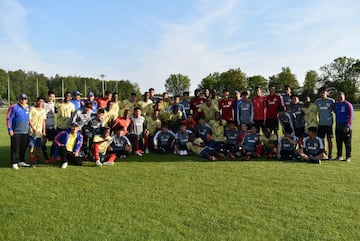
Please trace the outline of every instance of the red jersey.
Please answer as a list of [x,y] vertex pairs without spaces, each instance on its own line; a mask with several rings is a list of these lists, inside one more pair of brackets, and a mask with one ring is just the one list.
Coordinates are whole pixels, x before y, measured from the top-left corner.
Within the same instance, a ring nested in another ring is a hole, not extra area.
[[222,118],[223,119],[227,121],[232,121],[233,119],[233,109],[232,105],[233,101],[231,98],[224,98],[219,100],[219,109],[221,110],[221,114]]
[[100,97],[96,99],[97,103],[98,103],[98,107],[99,109],[102,108],[106,108],[107,104],[109,101],[109,99],[107,99],[107,100],[102,97]]
[[198,123],[194,120],[190,121],[186,120],[184,120],[183,119],[182,124],[185,124],[187,129],[192,130],[194,130],[197,124]]
[[266,101],[267,97],[265,96],[257,96],[253,97],[252,101],[254,109],[254,113],[253,120],[263,120],[265,119],[266,107]]
[[204,113],[202,112],[198,112],[198,108],[204,103],[205,103],[206,99],[202,97],[194,97],[190,102],[190,109],[191,109],[194,116],[194,117],[198,119],[200,117],[204,117]]
[[118,119],[117,117],[113,126],[113,129],[120,126],[123,126],[125,131],[125,136],[128,132],[128,128],[131,122],[131,119],[130,118],[126,118],[126,119],[123,117],[118,117]]
[[277,119],[277,110],[278,106],[284,106],[284,104],[282,96],[279,94],[273,94],[275,95],[270,95],[266,97],[266,119]]

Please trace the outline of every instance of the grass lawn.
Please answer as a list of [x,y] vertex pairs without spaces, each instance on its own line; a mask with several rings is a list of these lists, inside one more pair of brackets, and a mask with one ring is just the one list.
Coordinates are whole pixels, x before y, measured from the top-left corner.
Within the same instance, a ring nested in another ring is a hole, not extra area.
[[[149,154],[141,158],[133,156],[119,162],[113,167],[96,167],[94,163],[86,162],[83,167],[70,166],[63,171],[58,165],[40,165],[36,168],[21,168],[17,171],[10,169],[9,138],[4,124],[0,131],[0,174],[2,183],[0,187],[0,240],[360,240],[360,154],[359,150],[360,128],[355,120],[353,140],[353,155],[351,163],[332,161],[325,161],[320,165],[295,162],[287,162],[260,160],[245,162],[236,161],[214,162],[207,162],[197,157],[190,156],[186,157]],[[356,111],[356,120],[360,118],[360,113]],[[0,116],[5,123],[5,116],[3,112]]]

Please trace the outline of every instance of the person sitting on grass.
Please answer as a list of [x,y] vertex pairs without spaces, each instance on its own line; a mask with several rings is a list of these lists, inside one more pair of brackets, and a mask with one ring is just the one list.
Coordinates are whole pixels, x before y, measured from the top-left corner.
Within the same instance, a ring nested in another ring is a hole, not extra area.
[[169,130],[168,125],[167,123],[162,123],[161,128],[159,131],[157,131],[154,137],[154,150],[159,153],[165,154],[166,153],[173,153],[175,140],[175,134],[171,131]]
[[249,133],[246,134],[241,145],[242,157],[243,155],[242,160],[250,160],[251,157],[255,157],[259,158],[261,156],[261,152],[260,137],[258,133],[257,134],[257,129],[255,125],[251,126]]
[[110,135],[111,129],[108,127],[104,127],[102,128],[101,129],[101,134],[99,134],[95,135],[93,139],[92,150],[92,154],[95,160],[96,165],[98,166],[102,166],[102,164],[101,160],[104,160],[107,150],[111,143],[112,139]]
[[225,151],[229,159],[234,159],[236,158],[236,154],[239,150],[238,140],[239,138],[239,132],[236,127],[234,121],[229,121],[228,124],[227,128],[226,128],[224,133],[225,137]]
[[303,149],[298,149],[298,153],[301,157],[304,160],[312,163],[321,164],[321,159],[324,159],[326,156],[324,150],[324,146],[323,142],[321,138],[317,136],[317,127],[309,127],[308,130],[308,136],[304,138],[303,145]]
[[125,130],[123,126],[119,126],[114,130],[115,134],[111,138],[111,142],[106,155],[105,160],[102,164],[106,166],[113,166],[116,159],[119,158],[126,158],[132,150],[132,146],[130,141],[125,135]]
[[199,157],[205,158],[212,161],[216,161],[218,159],[214,156],[217,154],[213,148],[208,147],[204,141],[199,137],[196,137],[192,142],[188,142],[187,145],[187,149],[191,151],[195,154],[201,156]]
[[210,126],[206,123],[204,118],[199,116],[198,123],[195,128],[195,133],[196,137],[200,137],[202,140],[206,140],[206,135],[208,134],[212,134],[212,130]]
[[297,139],[295,135],[293,135],[293,129],[287,127],[284,131],[284,135],[279,138],[278,143],[277,152],[277,156],[279,160],[295,160],[297,156],[296,151]]
[[176,134],[175,143],[174,152],[179,154],[181,156],[188,155],[188,151],[186,145],[189,141],[190,137],[193,133],[190,130],[186,129],[186,125],[181,123]]
[[188,114],[187,115],[187,119],[182,121],[183,124],[185,124],[187,129],[192,131],[194,133],[196,128],[197,122],[193,119],[193,115],[190,113]]
[[269,128],[264,128],[264,134],[260,136],[260,142],[262,146],[264,156],[265,155],[271,159],[272,157],[277,155],[277,150],[278,140],[275,134],[271,133]]
[[82,165],[83,159],[80,155],[81,147],[82,147],[83,137],[80,132],[79,124],[75,122],[71,124],[71,127],[57,134],[54,140],[56,145],[55,154],[55,160],[58,156],[61,157],[62,163],[61,168],[66,169],[69,163],[76,165]]

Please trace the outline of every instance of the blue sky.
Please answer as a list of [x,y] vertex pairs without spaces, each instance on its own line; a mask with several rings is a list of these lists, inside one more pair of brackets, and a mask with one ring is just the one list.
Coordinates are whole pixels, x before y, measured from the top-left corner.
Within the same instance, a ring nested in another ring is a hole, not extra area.
[[165,79],[171,74],[181,73],[190,77],[192,91],[199,84],[202,78],[216,71],[220,72],[239,67],[249,76],[259,74],[267,77],[280,72],[282,67],[290,67],[302,84],[306,71],[311,70],[318,71],[320,67],[331,62],[334,58],[342,56],[360,58],[360,1],[350,0],[337,1],[327,0],[307,0],[299,1],[277,0],[272,1],[228,0],[221,1],[209,0],[170,0],[166,1],[124,0],[71,0],[54,1],[32,0],[0,0],[0,68],[7,70],[22,69],[28,71],[36,71],[51,76],[58,74],[97,77],[101,74],[107,74],[106,79],[127,79],[138,84],[143,92],[153,86],[158,93],[164,91]]

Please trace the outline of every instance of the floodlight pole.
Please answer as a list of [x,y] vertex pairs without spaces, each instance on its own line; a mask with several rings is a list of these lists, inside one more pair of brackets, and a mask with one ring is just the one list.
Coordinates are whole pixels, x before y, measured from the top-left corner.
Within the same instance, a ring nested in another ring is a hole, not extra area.
[[106,77],[106,75],[105,74],[101,74],[100,76],[102,79],[102,96],[105,96],[105,88],[104,77]]
[[9,74],[7,74],[8,88],[8,102],[9,108],[11,104],[10,103],[10,81]]

